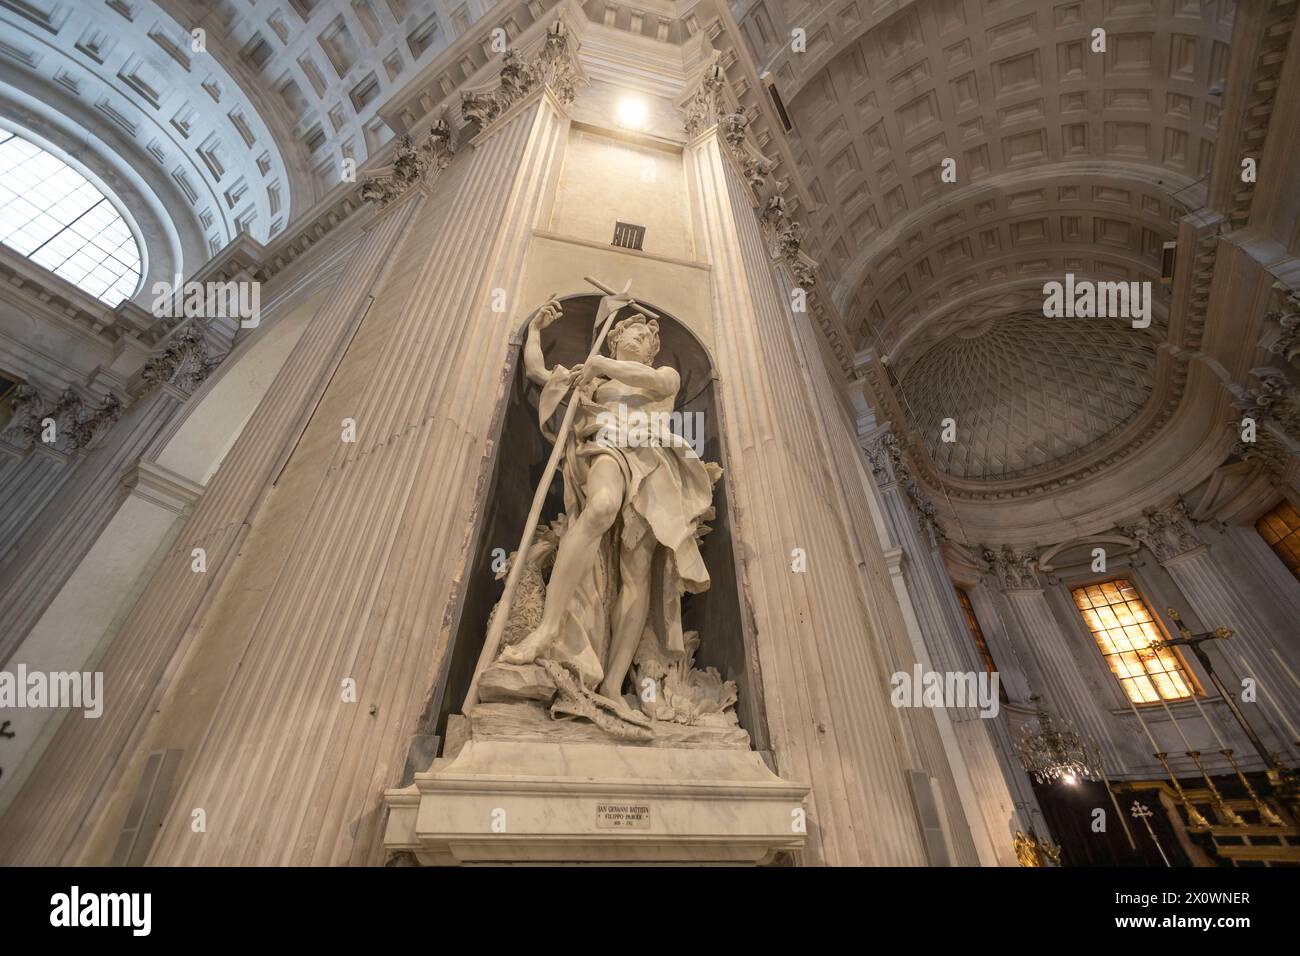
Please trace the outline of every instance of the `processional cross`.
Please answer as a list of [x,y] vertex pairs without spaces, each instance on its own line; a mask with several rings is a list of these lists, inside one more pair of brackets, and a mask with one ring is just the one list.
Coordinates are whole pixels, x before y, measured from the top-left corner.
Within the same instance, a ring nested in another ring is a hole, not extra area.
[[[1195,634],[1182,622],[1179,611],[1169,607],[1168,612],[1179,632],[1179,637],[1153,642],[1152,648],[1186,646],[1194,653],[1227,706],[1268,769],[1267,776],[1278,796],[1294,810],[1300,797],[1300,786],[1294,773],[1286,768],[1275,753],[1269,750],[1253,728],[1216,671],[1204,645],[1207,641],[1231,638],[1234,633],[1230,628],[1220,627],[1210,632]],[[1225,748],[1221,752],[1230,762],[1267,823],[1279,826],[1283,823],[1258,797],[1233,758],[1231,749]]]

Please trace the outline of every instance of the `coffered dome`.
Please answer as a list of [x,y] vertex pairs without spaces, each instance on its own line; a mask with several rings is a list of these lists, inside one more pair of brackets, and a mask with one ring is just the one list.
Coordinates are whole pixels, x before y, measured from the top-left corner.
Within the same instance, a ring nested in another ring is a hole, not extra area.
[[[1122,321],[1090,318],[1046,318],[1040,314],[1020,313],[997,318],[960,331],[927,349],[907,370],[901,384],[905,404],[939,471],[957,478],[995,480],[1036,474],[1090,451],[1118,431],[1140,411],[1152,392],[1156,352],[1146,335]],[[943,442],[944,419],[955,421],[955,441]]]

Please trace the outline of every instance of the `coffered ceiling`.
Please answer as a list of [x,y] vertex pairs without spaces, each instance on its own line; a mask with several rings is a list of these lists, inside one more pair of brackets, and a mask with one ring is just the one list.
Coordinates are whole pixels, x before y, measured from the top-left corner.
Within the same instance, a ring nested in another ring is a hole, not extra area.
[[[250,94],[219,58],[194,45],[188,20],[177,20],[152,0],[0,0],[0,82],[8,107],[25,129],[106,178],[114,178],[97,164],[117,165],[116,174],[155,196],[186,246],[183,267],[194,269],[242,231],[264,240],[284,226],[292,206],[290,167],[281,151],[282,143]],[[158,246],[145,237],[155,256]]]
[[[982,322],[965,325],[927,350],[911,367],[902,383],[907,408],[926,443],[935,467],[945,474],[968,479],[1007,479],[1036,473],[1063,459],[1085,453],[1115,434],[1143,408],[1152,392],[1155,363],[1155,340],[1142,340],[1126,322],[1090,318],[1046,318],[1039,312],[1000,313]],[[951,419],[952,427],[945,441],[945,420]]]
[[[1157,389],[1157,346],[1167,338],[1171,295],[1160,282],[1161,246],[1177,237],[1180,220],[1203,206],[1215,155],[1235,5],[1229,0],[844,0],[824,3],[749,1],[731,5],[755,57],[769,71],[794,123],[788,137],[798,177],[813,202],[803,213],[814,257],[859,351],[873,353],[889,366],[897,401],[938,474],[963,482],[1027,480],[1099,454],[1110,439],[1127,439]],[[1150,329],[1108,319],[1045,319],[1043,285],[1070,274],[1092,281],[1148,281],[1154,291]],[[957,440],[943,442],[941,422],[955,420]]]
[[[1211,166],[1221,100],[1217,91],[1227,60],[1233,4],[1183,0],[917,0],[910,2],[763,3],[733,4],[758,59],[768,64],[793,119],[797,166],[817,206],[808,216],[819,262],[858,345],[892,353],[956,297],[1015,276],[1087,272],[1099,278],[1149,278],[1157,269],[1160,244],[1174,235],[1176,219],[1196,204]],[[791,50],[791,30],[805,30],[807,53]],[[941,181],[943,159],[956,161],[956,183]],[[1105,29],[1105,52],[1092,52],[1094,29]]]

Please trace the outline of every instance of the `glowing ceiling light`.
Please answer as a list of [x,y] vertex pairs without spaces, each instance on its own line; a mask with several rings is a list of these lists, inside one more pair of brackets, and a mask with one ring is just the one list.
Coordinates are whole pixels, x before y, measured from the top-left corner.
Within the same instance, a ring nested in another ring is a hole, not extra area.
[[620,101],[617,110],[617,117],[620,125],[632,129],[638,129],[644,126],[647,118],[647,109],[645,103],[639,98],[627,96]]

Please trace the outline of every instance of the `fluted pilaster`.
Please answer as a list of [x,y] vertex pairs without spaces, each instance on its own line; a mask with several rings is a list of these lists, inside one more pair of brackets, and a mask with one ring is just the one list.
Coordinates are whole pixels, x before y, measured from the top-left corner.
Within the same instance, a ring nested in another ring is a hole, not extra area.
[[[453,582],[461,573],[488,573],[462,567],[474,500],[513,327],[522,313],[517,299],[525,250],[559,159],[567,121],[544,94],[531,100],[460,156],[458,175],[422,203],[408,234],[393,254],[399,262],[380,291],[280,479],[265,520],[250,531],[248,551],[275,554],[277,537],[292,541],[275,560],[275,579],[257,599],[259,563],[236,568],[226,597],[211,610],[229,637],[245,643],[237,674],[215,705],[215,715],[151,857],[153,863],[333,864],[382,862],[383,788],[394,785],[442,651],[438,634]],[[196,839],[180,809],[207,807],[209,832]],[[346,417],[356,422],[357,442],[341,443],[339,424]],[[339,687],[346,677],[356,681],[357,702],[342,701]],[[509,305],[505,312],[493,311],[496,289]]]
[[1086,672],[1070,649],[1076,644],[1074,638],[1062,629],[1044,590],[1039,587],[1012,587],[1002,589],[1021,635],[1021,661],[1026,667],[1031,687],[1045,698],[1054,715],[1072,720],[1077,728],[1091,741],[1109,740],[1106,715],[1099,704],[1099,692],[1083,677]]
[[[105,673],[105,711],[98,720],[63,720],[32,775],[0,819],[0,860],[6,863],[49,863],[76,860],[92,826],[123,786],[130,793],[136,777],[127,771],[134,744],[142,738],[172,658],[191,633],[196,611],[222,579],[260,499],[289,453],[364,312],[369,291],[380,278],[394,242],[407,225],[408,213],[389,216],[362,241],[336,283],[335,293],[308,327],[285,366],[209,486],[184,529],[97,667]],[[206,550],[208,571],[200,575],[191,570],[191,551],[198,546]],[[103,525],[82,516],[68,515],[97,533]]]
[[[1208,652],[1217,672],[1232,693],[1241,693],[1232,677],[1254,677],[1258,686],[1256,703],[1243,706],[1247,717],[1261,734],[1271,728],[1277,745],[1296,747],[1295,738],[1289,731],[1286,721],[1294,728],[1300,727],[1300,708],[1297,704],[1293,674],[1288,673],[1275,649],[1286,635],[1275,634],[1223,571],[1209,547],[1202,545],[1169,557],[1162,563],[1192,607],[1204,628],[1229,627],[1234,635],[1226,640],[1211,641]],[[1273,706],[1280,707],[1285,720],[1280,720]]]
[[[768,723],[780,775],[812,785],[807,861],[831,864],[920,864],[926,859],[904,776],[908,758],[900,743],[900,720],[890,706],[882,624],[867,605],[858,557],[846,536],[848,521],[840,491],[829,476],[823,429],[829,426],[810,391],[809,377],[825,378],[820,358],[805,359],[792,323],[796,321],[774,280],[758,222],[713,128],[688,145],[685,158],[697,216],[699,243],[713,267],[716,350],[731,484],[738,506],[735,519],[753,604]],[[805,550],[809,567],[804,574],[790,570],[794,548]],[[841,426],[835,439],[852,443],[852,434]]]

